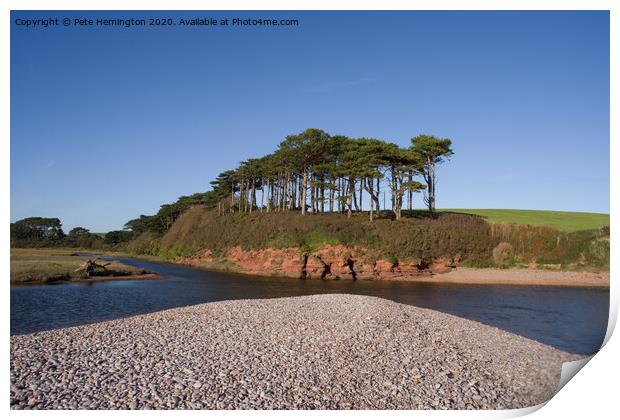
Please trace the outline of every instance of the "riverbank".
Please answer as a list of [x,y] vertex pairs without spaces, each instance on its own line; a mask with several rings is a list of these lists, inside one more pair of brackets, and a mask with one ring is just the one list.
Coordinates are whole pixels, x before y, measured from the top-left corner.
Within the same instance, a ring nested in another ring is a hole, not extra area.
[[464,268],[460,267],[450,272],[434,275],[430,278],[418,280],[422,281],[448,283],[475,284],[502,284],[509,285],[554,286],[587,287],[606,288],[610,288],[610,272],[605,272],[597,273],[587,272],[512,268],[506,269],[482,269]]
[[[365,279],[365,280],[388,281],[397,281],[431,283],[493,285],[551,286],[564,287],[610,288],[610,272],[604,272],[599,273],[580,271],[567,271],[547,269],[529,269],[509,268],[505,269],[487,268],[477,268],[457,267],[448,272],[436,273],[429,271],[407,275],[395,270],[393,277],[388,279]],[[185,259],[175,261],[175,263],[209,271],[227,273],[251,275],[259,275],[265,277],[282,276],[282,273],[270,273],[239,269],[232,264],[214,264],[195,262],[189,262]],[[162,259],[153,259],[153,261],[167,262]],[[299,278],[299,276],[287,276],[293,278]],[[325,279],[337,281],[340,279]]]
[[11,248],[10,263],[10,278],[11,284],[33,284],[67,282],[89,282],[115,280],[135,280],[158,279],[157,275],[141,267],[124,264],[114,260],[106,261],[95,261],[105,267],[95,270],[91,275],[87,275],[85,270],[88,260],[97,257],[80,255],[73,249],[60,249],[56,248],[42,249],[31,248],[25,249]]
[[27,335],[11,337],[11,407],[43,409],[62,408],[214,408],[421,409],[516,408],[538,404],[550,398],[557,388],[562,362],[581,358],[528,339],[471,321],[431,310],[400,304],[374,297],[347,295],[315,295],[305,297],[217,302],[163,311],[111,321]]
[[293,247],[278,249],[245,250],[240,247],[232,247],[226,254],[215,257],[209,249],[192,257],[178,258],[173,262],[207,270],[270,277],[311,278],[336,281],[341,280],[408,281],[433,283],[490,284],[610,288],[610,275],[608,271],[597,272],[571,271],[556,269],[508,268],[504,269],[486,268],[467,268],[458,265],[460,261],[453,259],[439,259],[426,263],[382,259],[365,249],[350,248],[339,245],[326,245],[315,251],[305,253],[298,248]]

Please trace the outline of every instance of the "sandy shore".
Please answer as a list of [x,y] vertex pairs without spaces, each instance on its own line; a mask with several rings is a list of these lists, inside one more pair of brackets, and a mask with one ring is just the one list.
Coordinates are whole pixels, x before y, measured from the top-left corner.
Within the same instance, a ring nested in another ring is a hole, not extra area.
[[493,284],[526,285],[563,286],[584,287],[596,287],[609,288],[610,282],[610,272],[598,273],[544,270],[528,269],[482,269],[458,268],[448,273],[434,275],[431,277],[421,277],[415,281],[473,284]]
[[534,405],[548,400],[556,390],[563,362],[581,358],[528,339],[466,319],[373,297],[348,295],[318,295],[290,298],[217,302],[169,310],[89,325],[11,337],[10,378],[11,382],[10,403],[12,408],[50,409],[55,408],[165,408],[390,409],[425,409],[516,408]]

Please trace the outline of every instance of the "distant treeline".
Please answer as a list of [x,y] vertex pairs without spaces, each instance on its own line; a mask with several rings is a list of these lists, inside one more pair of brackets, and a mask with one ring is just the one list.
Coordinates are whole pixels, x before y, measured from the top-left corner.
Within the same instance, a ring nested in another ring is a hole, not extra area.
[[133,233],[129,231],[123,230],[111,231],[105,234],[99,234],[91,233],[88,229],[81,227],[76,227],[70,230],[67,235],[63,230],[61,221],[57,218],[29,217],[10,224],[10,239],[12,247],[65,247],[98,249],[128,241],[133,238]]
[[65,233],[62,228],[62,223],[59,218],[31,217],[19,220],[10,224],[10,242],[12,247],[67,247],[100,249],[127,242],[143,232],[150,232],[159,236],[167,232],[176,219],[187,209],[195,205],[206,205],[213,208],[217,204],[213,201],[214,193],[210,191],[206,193],[199,193],[188,196],[182,196],[175,203],[162,205],[157,213],[151,216],[142,215],[138,218],[130,221],[126,224],[123,230],[116,230],[101,234],[93,233],[82,227],[76,227]]

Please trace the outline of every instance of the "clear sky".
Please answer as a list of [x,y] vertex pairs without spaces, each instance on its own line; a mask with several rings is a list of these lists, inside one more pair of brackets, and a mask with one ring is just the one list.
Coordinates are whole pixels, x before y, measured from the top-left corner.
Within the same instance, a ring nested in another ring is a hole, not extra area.
[[[455,156],[439,169],[437,205],[444,208],[509,208],[609,212],[609,14],[605,12],[85,12],[11,12],[11,220],[32,216],[60,217],[66,230],[79,225],[98,232],[121,228],[131,218],[156,212],[160,205],[183,195],[209,190],[209,182],[221,171],[235,167],[239,161],[271,152],[285,136],[314,126],[335,134],[381,138],[406,147],[412,136],[423,133],[452,138]],[[28,28],[16,25],[15,20],[49,17],[130,18],[169,17],[180,18],[237,16],[299,19],[296,27],[68,27]]]

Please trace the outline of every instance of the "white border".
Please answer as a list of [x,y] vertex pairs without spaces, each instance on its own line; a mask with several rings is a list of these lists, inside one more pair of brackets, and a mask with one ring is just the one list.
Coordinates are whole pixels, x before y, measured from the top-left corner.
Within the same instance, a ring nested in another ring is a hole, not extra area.
[[[610,10],[611,30],[610,130],[611,188],[610,195],[612,259],[612,280],[610,310],[610,322],[605,346],[579,374],[577,379],[571,381],[541,410],[532,415],[533,418],[581,418],[585,416],[605,418],[618,411],[616,394],[620,349],[617,338],[609,339],[617,318],[618,304],[617,282],[615,269],[618,258],[616,239],[620,233],[615,215],[618,208],[618,184],[620,165],[612,163],[619,162],[618,127],[619,116],[617,75],[620,68],[618,61],[619,18],[617,14],[620,7],[617,1],[497,0],[471,0],[399,1],[385,0],[380,2],[381,10]],[[5,240],[2,244],[2,266],[5,280],[3,297],[4,317],[3,328],[6,341],[2,369],[6,409],[12,417],[59,416],[78,419],[83,412],[17,412],[9,410],[9,363],[9,310],[10,304],[9,283],[9,261],[10,173],[9,157],[10,153],[10,73],[10,10],[269,10],[377,10],[377,2],[363,0],[348,2],[334,0],[296,1],[237,1],[232,4],[224,1],[160,0],[143,1],[137,0],[93,0],[88,2],[72,0],[46,1],[24,0],[6,0],[1,3],[0,38],[2,49],[0,69],[1,74],[0,133],[1,138],[0,169],[3,180],[0,186],[3,196],[9,199],[0,209],[4,222],[0,228]],[[424,417],[443,418],[451,417],[488,418],[516,417],[536,411],[539,407],[508,411],[440,412],[416,411],[308,412],[212,412],[218,417],[226,419],[251,416],[261,418],[281,417],[293,415],[297,417],[336,416],[341,418],[386,416],[404,418],[412,415]],[[89,412],[88,416],[101,417],[112,415],[121,417],[165,416],[204,416],[205,412],[114,412]]]

